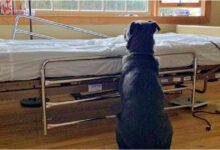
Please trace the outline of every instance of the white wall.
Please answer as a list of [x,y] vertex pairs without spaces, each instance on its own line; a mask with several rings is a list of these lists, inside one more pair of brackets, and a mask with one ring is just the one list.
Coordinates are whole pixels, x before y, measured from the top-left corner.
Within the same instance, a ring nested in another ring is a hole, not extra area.
[[[35,25],[33,29],[35,32],[45,34],[56,37],[61,38],[89,38],[92,36],[83,35],[85,34],[80,34],[76,32],[71,32],[64,29],[60,29],[60,28],[43,25]],[[84,25],[80,26],[77,27],[80,27],[94,31],[95,31],[108,35],[112,36],[116,36],[122,34],[123,34],[124,28],[128,27],[126,26],[128,25]],[[0,38],[6,39],[10,39],[12,37],[13,27],[12,25],[1,25],[0,28]],[[160,32],[175,32],[175,25],[161,25],[162,31]],[[25,25],[20,27],[28,30],[29,26]],[[21,35],[17,36],[18,39],[22,38],[23,39],[28,37],[26,36],[19,36]]]
[[[90,38],[90,36],[87,36],[73,32],[71,32],[48,26],[42,25],[38,25],[34,26],[34,31],[57,37],[58,38]],[[95,31],[106,34],[112,36],[116,36],[122,34],[124,29],[127,25],[81,25],[83,26],[78,26],[80,27]],[[220,26],[220,1],[212,1],[211,12],[210,23],[206,24],[208,25],[213,26]],[[10,39],[12,34],[13,29],[13,25],[0,25],[0,38],[6,39]],[[161,24],[163,25],[160,25],[162,30],[161,32],[175,32],[175,24],[171,25]],[[28,38],[23,36],[22,36],[18,36],[18,38]],[[28,26],[22,26],[22,28],[24,28],[28,29]]]
[[211,16],[209,25],[216,26],[220,26],[220,1],[218,0],[213,1],[215,0],[212,1],[211,10]]

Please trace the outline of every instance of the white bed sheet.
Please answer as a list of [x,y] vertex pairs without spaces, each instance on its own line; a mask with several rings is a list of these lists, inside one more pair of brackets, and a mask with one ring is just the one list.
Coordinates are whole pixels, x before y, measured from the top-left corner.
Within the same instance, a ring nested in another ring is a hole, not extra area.
[[[42,40],[28,41],[0,40],[0,81],[5,81],[26,80],[35,79],[40,77],[40,69],[42,64],[46,59],[57,58],[74,58],[103,57],[125,56],[127,53],[125,46],[126,42],[124,40],[122,35],[114,38],[102,39],[80,40]],[[198,58],[198,65],[213,65],[220,64],[220,50],[209,41],[215,42],[220,48],[220,38],[198,35],[186,35],[171,33],[159,34],[155,35],[156,42],[155,49],[156,54],[183,52],[195,52]],[[47,77],[79,76],[80,75],[94,75],[115,74],[120,72],[121,68],[121,59],[109,59],[105,60],[81,61],[76,62],[54,63],[48,65],[47,72]],[[192,57],[188,55],[183,56],[164,56],[159,58],[160,68],[168,68],[188,66],[192,63]]]

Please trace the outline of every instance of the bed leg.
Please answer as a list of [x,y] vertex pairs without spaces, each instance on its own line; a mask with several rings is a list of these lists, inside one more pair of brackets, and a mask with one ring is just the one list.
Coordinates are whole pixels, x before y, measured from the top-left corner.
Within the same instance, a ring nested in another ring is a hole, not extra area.
[[194,58],[193,61],[193,76],[192,87],[191,102],[191,111],[194,112],[195,103],[195,99],[196,87],[197,73],[197,59],[194,53],[193,58]]
[[42,113],[43,117],[43,121],[44,135],[47,135],[47,118],[46,103],[46,92],[45,77],[45,67],[42,67],[41,72],[41,93],[42,103],[42,107],[43,115]]

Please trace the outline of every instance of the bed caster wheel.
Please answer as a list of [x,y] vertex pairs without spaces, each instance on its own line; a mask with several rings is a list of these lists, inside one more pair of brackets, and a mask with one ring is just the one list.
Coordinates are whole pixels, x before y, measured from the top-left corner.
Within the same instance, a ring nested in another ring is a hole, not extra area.
[[[42,106],[42,102],[41,98],[28,98],[26,99],[22,99],[20,102],[21,106],[26,107],[41,107]],[[48,102],[49,100],[47,97],[46,101]]]

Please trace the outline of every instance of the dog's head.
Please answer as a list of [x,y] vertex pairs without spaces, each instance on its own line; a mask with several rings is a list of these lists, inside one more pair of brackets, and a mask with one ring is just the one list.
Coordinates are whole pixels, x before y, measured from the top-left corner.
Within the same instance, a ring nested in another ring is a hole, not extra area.
[[153,54],[154,39],[153,36],[156,31],[160,31],[160,27],[159,26],[156,22],[150,21],[135,21],[130,24],[126,32],[125,31],[124,37],[127,42],[127,49],[132,53],[146,53]]

